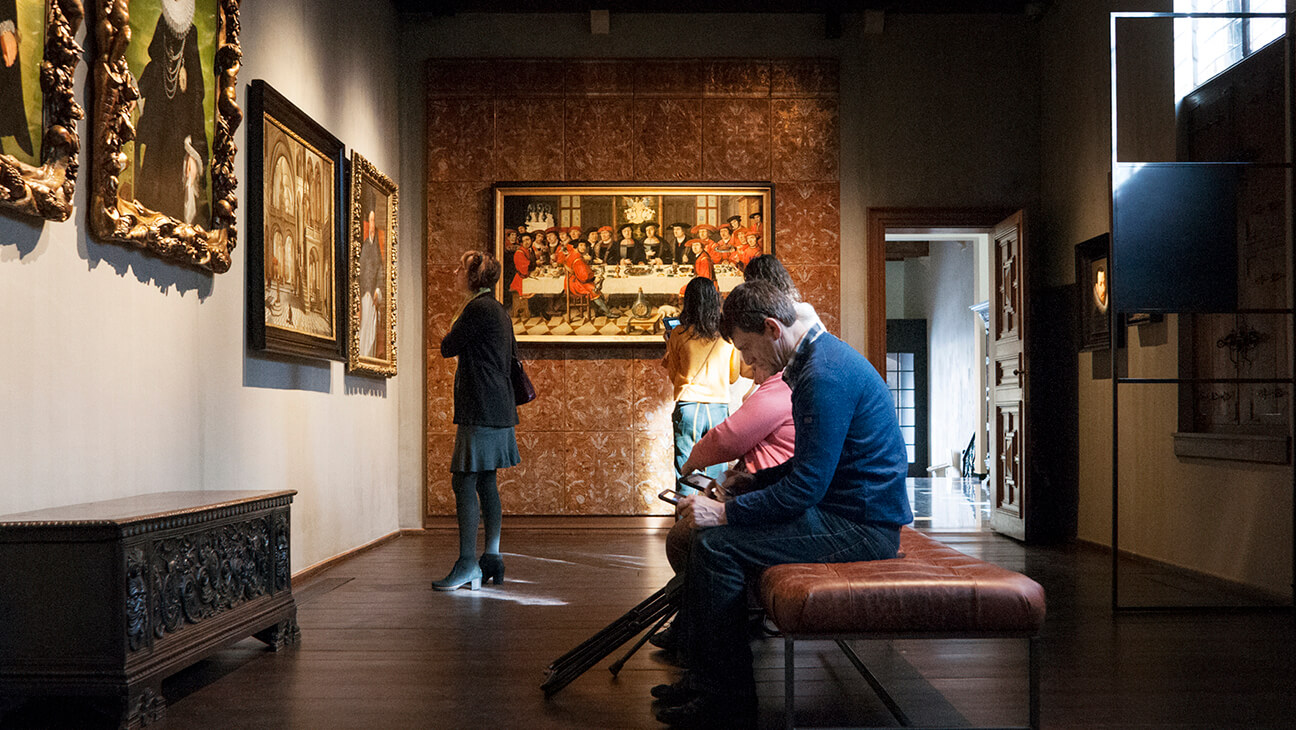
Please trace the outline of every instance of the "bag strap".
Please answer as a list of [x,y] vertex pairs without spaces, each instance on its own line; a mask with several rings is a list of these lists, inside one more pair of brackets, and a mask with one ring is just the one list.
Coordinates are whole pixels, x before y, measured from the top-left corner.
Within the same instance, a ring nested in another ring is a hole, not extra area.
[[686,382],[690,384],[694,384],[694,380],[701,372],[705,367],[718,344],[721,338],[717,336],[712,342],[711,346],[702,360],[693,373],[689,375]]

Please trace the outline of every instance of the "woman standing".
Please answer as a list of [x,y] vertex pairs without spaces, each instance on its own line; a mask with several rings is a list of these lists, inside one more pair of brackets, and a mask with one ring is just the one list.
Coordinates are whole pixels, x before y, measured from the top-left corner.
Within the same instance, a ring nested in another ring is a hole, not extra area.
[[[714,426],[728,417],[729,384],[738,381],[741,360],[733,346],[720,336],[718,325],[721,309],[718,289],[710,279],[695,277],[685,287],[680,323],[668,336],[667,350],[663,363],[671,378],[676,404],[673,414],[676,480],[684,475],[681,471],[689,456],[695,442]],[[705,470],[708,475],[718,480],[722,477],[724,464],[718,464]],[[697,491],[680,484],[677,489],[683,493]]]
[[[435,590],[451,591],[468,584],[473,591],[479,588],[483,579],[503,584],[504,566],[499,552],[501,509],[495,470],[520,463],[514,429],[518,420],[511,380],[511,360],[516,350],[510,318],[491,292],[500,275],[500,264],[489,254],[478,251],[465,251],[455,272],[456,282],[468,299],[440,344],[442,357],[458,357],[454,386],[454,421],[458,428],[450,464],[459,527],[460,555],[448,576],[432,584]],[[479,561],[474,558],[479,511],[485,524],[485,550]]]

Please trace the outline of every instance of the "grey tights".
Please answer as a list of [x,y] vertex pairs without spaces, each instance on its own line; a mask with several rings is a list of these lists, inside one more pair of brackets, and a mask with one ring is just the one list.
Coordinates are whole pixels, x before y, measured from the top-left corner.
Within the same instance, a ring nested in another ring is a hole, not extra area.
[[484,523],[485,533],[485,553],[499,553],[502,514],[495,470],[476,472],[452,472],[452,487],[455,495],[460,544],[460,558],[476,561],[476,538],[479,512]]

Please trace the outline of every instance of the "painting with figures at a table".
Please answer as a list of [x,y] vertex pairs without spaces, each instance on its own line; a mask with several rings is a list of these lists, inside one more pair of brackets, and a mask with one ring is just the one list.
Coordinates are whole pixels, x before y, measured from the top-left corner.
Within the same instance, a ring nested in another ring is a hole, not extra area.
[[495,187],[495,252],[503,267],[498,292],[511,317],[517,339],[526,342],[661,342],[665,319],[679,312],[684,287],[695,276],[710,278],[724,295],[743,281],[743,269],[755,256],[773,252],[772,185],[636,184],[502,184]]

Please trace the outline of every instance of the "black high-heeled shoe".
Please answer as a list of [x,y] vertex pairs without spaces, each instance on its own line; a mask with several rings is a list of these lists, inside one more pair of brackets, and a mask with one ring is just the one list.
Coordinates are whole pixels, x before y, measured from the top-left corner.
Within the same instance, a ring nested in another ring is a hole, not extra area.
[[484,553],[479,560],[479,565],[482,575],[484,583],[489,583],[492,577],[496,585],[501,585],[504,581],[504,565],[500,553]]

